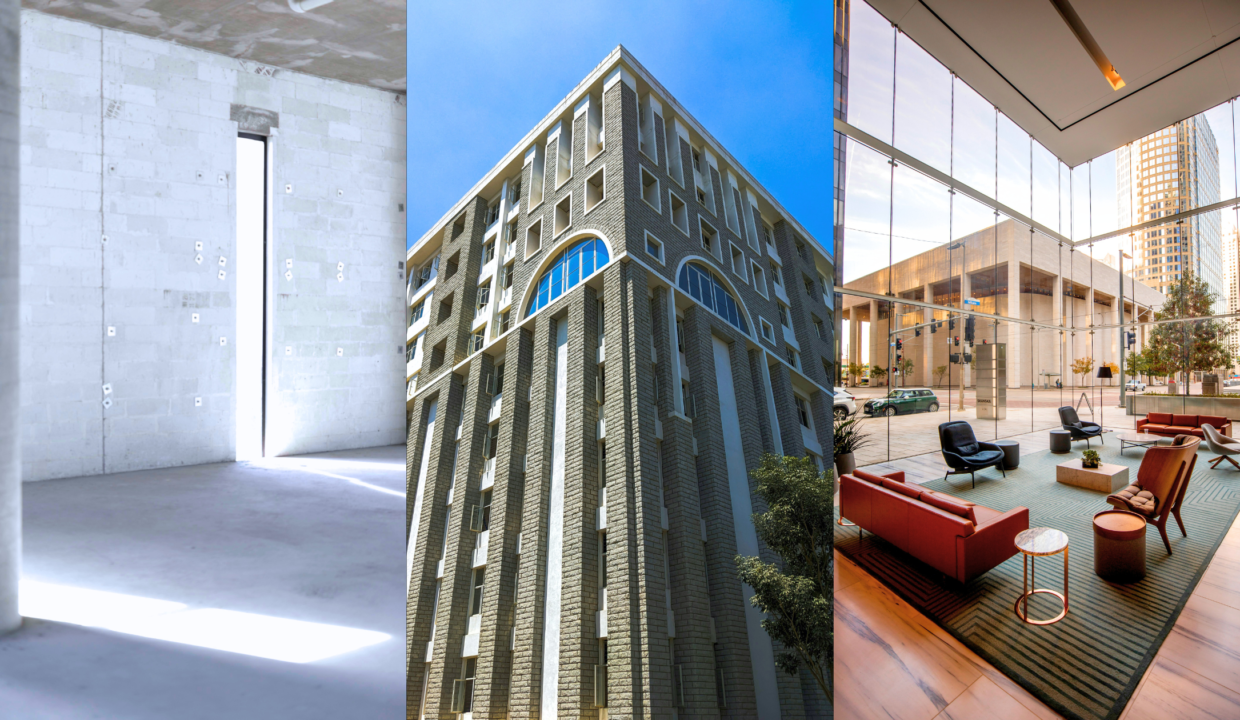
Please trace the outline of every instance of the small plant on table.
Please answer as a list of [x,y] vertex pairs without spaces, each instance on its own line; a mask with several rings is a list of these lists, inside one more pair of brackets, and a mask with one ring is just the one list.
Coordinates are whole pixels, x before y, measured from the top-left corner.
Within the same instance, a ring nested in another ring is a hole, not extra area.
[[1083,452],[1082,459],[1082,467],[1094,469],[1098,468],[1100,464],[1100,457],[1097,451],[1090,449],[1088,449]]

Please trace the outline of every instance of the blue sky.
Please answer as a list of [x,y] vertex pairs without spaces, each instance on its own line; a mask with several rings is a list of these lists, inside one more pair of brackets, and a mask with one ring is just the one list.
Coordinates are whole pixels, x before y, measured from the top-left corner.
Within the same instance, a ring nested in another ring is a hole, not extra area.
[[556,0],[535,5],[516,2],[447,3],[415,2],[410,4],[408,115],[408,245],[417,240],[618,44],[623,44],[704,127],[818,240],[829,243],[831,234],[832,75],[831,2],[677,2],[634,0],[627,2],[563,2]]

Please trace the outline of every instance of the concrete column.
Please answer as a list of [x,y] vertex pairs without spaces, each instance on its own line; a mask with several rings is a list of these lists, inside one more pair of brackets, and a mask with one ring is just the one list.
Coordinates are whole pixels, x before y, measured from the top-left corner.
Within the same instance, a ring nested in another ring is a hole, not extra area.
[[[860,304],[855,304],[850,310],[850,335],[849,358],[850,362],[861,363],[861,337]],[[854,375],[851,378],[851,384],[855,386],[858,380],[858,376]]]
[[[869,349],[869,354],[867,365],[871,368],[876,365],[885,366],[887,354],[885,341],[880,343],[878,338],[879,334],[878,311],[878,302],[874,300],[869,300],[869,322],[870,326]],[[881,348],[881,354],[878,352]]]
[[19,431],[19,316],[19,148],[19,56],[20,6],[17,0],[0,0],[0,346],[6,349],[0,356],[0,634],[15,629],[21,624],[18,606],[21,552],[21,463]]
[[[1007,326],[1006,339],[1007,345],[1006,354],[1008,386],[1016,389],[1021,386],[1024,368],[1028,365],[1023,346],[1022,337],[1023,324],[1008,322]],[[1013,242],[1009,246],[1010,253],[1007,264],[1008,274],[1007,317],[1019,319],[1021,315],[1020,299],[1020,264],[1016,256],[1017,243]]]
[[[934,350],[930,328],[926,327],[922,329],[921,346],[923,355],[921,384],[929,387],[933,384]],[[923,301],[933,302],[932,286],[927,282],[923,287]],[[926,323],[933,321],[933,310],[924,307],[921,322]]]

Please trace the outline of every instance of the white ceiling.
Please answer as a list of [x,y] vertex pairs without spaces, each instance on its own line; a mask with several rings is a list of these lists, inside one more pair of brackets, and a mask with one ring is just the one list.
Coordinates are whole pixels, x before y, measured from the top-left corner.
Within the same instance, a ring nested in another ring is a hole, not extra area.
[[1070,0],[1072,7],[1127,85],[1118,91],[1113,90],[1050,0],[869,0],[869,4],[1071,167],[1240,95],[1240,0]]

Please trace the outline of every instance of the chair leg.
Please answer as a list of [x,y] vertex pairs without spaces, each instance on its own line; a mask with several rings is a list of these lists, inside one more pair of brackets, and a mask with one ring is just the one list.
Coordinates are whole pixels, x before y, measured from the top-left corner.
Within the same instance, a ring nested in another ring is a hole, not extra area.
[[1233,466],[1238,470],[1240,470],[1240,464],[1235,459],[1228,455],[1224,455],[1223,458],[1225,459]]
[[1178,525],[1180,528],[1183,536],[1187,538],[1187,534],[1180,514],[1180,508],[1175,508],[1172,512]]
[[974,489],[975,487],[975,474],[974,472],[970,472],[971,476],[971,485]]
[[[1226,459],[1231,459],[1224,455],[1217,458],[1212,462],[1210,467],[1213,469],[1217,469],[1217,467],[1222,461]],[[1235,462],[1233,459],[1232,463],[1234,464]]]
[[1155,526],[1157,526],[1169,555],[1173,554],[1165,528],[1165,517],[1163,521]]

